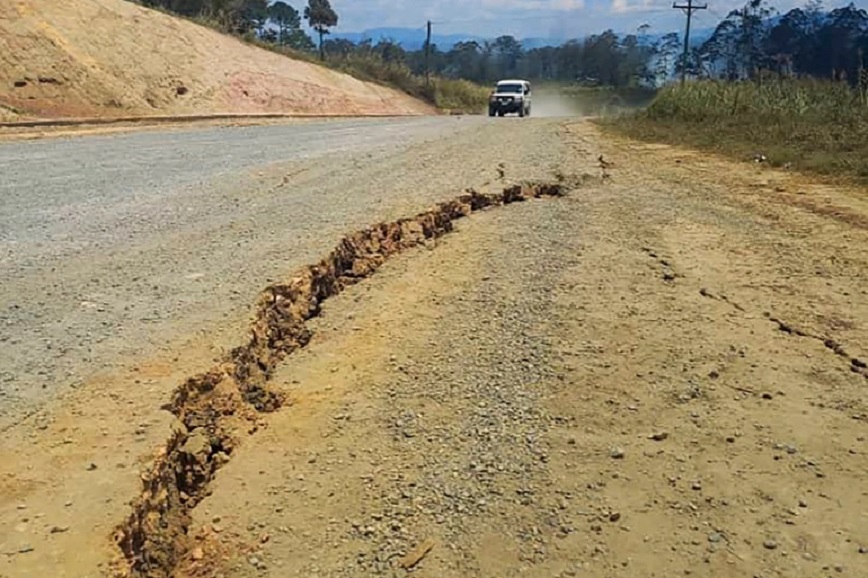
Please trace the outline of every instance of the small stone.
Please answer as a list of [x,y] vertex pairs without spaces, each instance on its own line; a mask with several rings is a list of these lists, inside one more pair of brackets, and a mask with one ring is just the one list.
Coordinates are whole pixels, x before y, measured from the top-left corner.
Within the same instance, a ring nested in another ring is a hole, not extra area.
[[29,544],[25,544],[18,548],[18,553],[26,553],[33,552],[34,548]]
[[726,438],[726,442],[729,443],[735,443],[736,439],[734,436],[727,436]]
[[765,548],[769,550],[774,550],[778,548],[778,544],[776,541],[769,539],[770,540],[765,540],[763,543],[764,548]]
[[625,453],[623,449],[616,447],[617,448],[613,448],[610,452],[610,457],[614,459],[622,459],[625,457]]
[[708,535],[708,541],[711,543],[717,543],[721,542],[723,538],[722,534],[721,534],[717,532],[713,532]]
[[762,399],[767,400],[771,400],[773,399],[773,395],[770,393],[767,392],[762,394]]
[[649,439],[655,441],[663,441],[667,439],[668,439],[669,435],[667,432],[659,432],[652,434]]
[[622,515],[618,512],[612,512],[609,516],[609,521],[612,522],[616,522],[620,520]]
[[862,554],[868,554],[868,546],[860,546],[858,550],[859,553]]
[[204,557],[204,552],[202,548],[201,547],[197,547],[192,551],[191,556],[194,561],[199,561],[203,559]]
[[248,559],[248,561],[252,566],[257,567],[259,566],[260,562],[260,561],[257,557],[253,556]]
[[700,491],[702,489],[702,485],[700,481],[697,481],[692,484],[691,488],[696,491]]
[[88,471],[93,471],[97,470],[97,465],[93,463],[92,463],[88,465],[87,470]]
[[799,507],[802,508],[807,508],[808,506],[807,502],[803,499],[800,499],[798,502]]
[[50,530],[51,535],[52,534],[64,533],[69,530],[69,526],[53,526]]
[[845,569],[845,567],[844,566],[839,564],[840,565],[836,565],[833,567],[835,571],[839,573],[843,573]]

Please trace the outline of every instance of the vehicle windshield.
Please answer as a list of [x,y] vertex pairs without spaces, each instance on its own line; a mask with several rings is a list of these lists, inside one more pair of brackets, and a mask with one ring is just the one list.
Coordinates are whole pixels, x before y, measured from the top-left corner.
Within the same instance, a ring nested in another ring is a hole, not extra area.
[[519,93],[519,94],[523,92],[523,86],[520,84],[498,84],[496,87],[496,92],[501,93]]

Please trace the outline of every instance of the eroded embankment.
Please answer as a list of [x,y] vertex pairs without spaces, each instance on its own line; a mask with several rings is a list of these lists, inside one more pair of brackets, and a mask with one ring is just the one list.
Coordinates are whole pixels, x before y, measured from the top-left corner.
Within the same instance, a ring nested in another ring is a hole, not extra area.
[[380,224],[349,235],[321,262],[304,268],[288,282],[271,285],[263,291],[256,305],[254,320],[247,343],[233,350],[224,361],[205,374],[192,377],[179,387],[165,408],[178,417],[173,434],[159,453],[149,473],[143,475],[143,492],[133,503],[131,515],[117,528],[115,538],[126,560],[121,575],[143,578],[166,578],[173,575],[190,548],[188,532],[193,508],[205,497],[216,471],[230,459],[239,438],[254,433],[260,425],[259,413],[276,411],[285,402],[281,394],[268,389],[267,384],[276,365],[285,357],[308,343],[312,335],[305,322],[317,316],[324,301],[375,272],[389,256],[439,237],[451,231],[453,222],[478,210],[534,198],[563,196],[564,190],[561,184],[528,184],[513,186],[498,194],[486,195],[472,191],[411,218]]

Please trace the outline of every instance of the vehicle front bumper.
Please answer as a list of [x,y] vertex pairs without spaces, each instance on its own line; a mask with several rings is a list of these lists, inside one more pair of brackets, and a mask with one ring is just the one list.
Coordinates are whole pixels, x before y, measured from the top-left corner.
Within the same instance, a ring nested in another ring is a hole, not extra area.
[[515,99],[511,100],[489,100],[489,109],[493,111],[506,113],[519,112],[524,107],[524,101]]

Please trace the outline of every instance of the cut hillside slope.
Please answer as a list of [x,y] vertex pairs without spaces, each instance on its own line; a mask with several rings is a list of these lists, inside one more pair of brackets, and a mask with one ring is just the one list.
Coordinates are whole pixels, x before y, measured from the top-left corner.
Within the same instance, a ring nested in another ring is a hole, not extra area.
[[348,75],[263,50],[194,23],[119,0],[16,0],[0,3],[0,120],[13,120],[17,117],[110,117],[130,115],[240,114],[270,113],[344,115],[394,115],[431,113],[431,107],[399,91],[361,81]]

